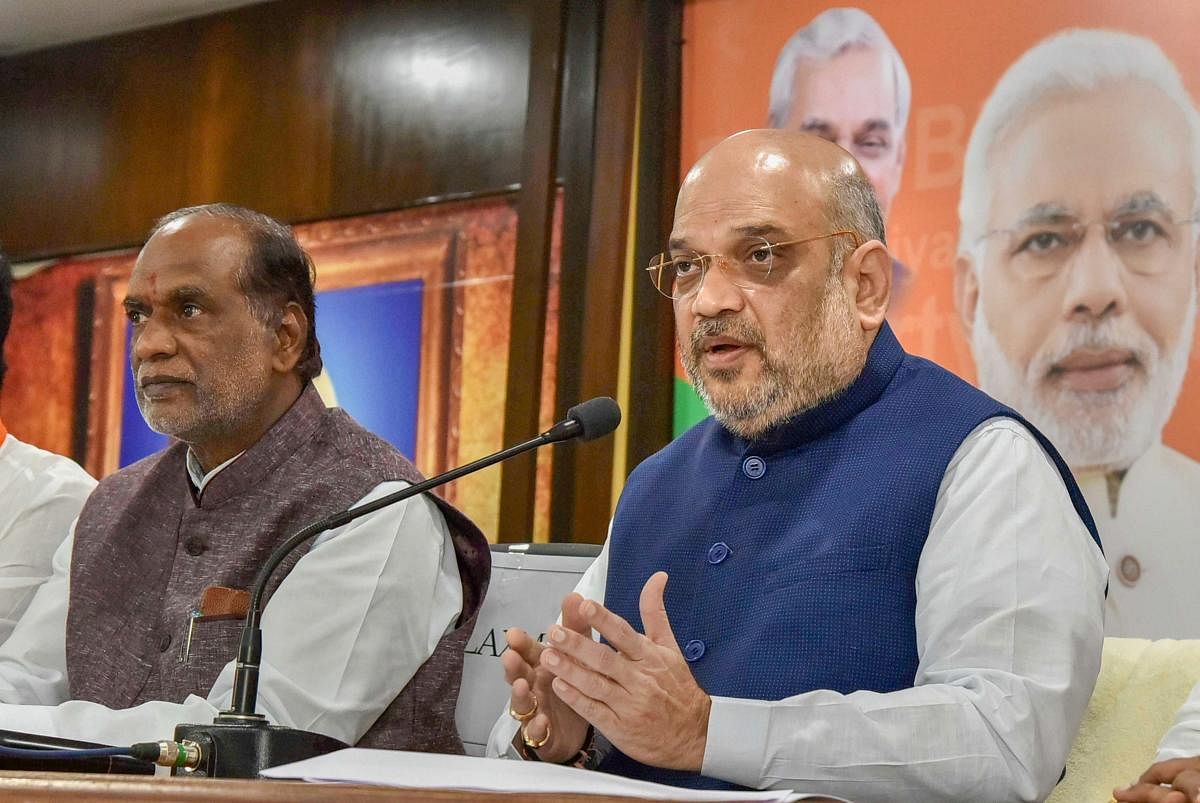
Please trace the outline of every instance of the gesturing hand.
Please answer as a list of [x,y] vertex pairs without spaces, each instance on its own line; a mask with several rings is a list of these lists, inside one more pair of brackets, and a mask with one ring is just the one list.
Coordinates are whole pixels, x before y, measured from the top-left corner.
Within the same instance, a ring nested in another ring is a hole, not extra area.
[[599,632],[612,646],[597,643],[575,628],[554,626],[548,632],[549,644],[540,654],[540,667],[556,676],[552,686],[556,698],[597,728],[618,748],[636,761],[663,768],[700,771],[703,763],[711,698],[697,685],[675,639],[662,599],[668,576],[659,571],[646,582],[639,601],[645,635],[638,634],[625,620],[593,601],[583,601],[578,611],[583,623]]
[[1114,790],[1114,798],[1123,803],[1195,803],[1200,800],[1200,757],[1174,759],[1160,762],[1153,765],[1133,784],[1126,788]]
[[[558,763],[574,757],[584,745],[588,724],[583,718],[560,700],[551,686],[554,675],[539,665],[544,647],[518,627],[507,631],[506,638],[509,649],[501,657],[506,679],[511,687],[510,712],[515,716],[533,713],[523,724],[517,738],[525,738],[527,744],[540,744],[536,751],[540,760]],[[562,607],[562,629],[568,630],[581,639],[591,640],[591,630],[578,612],[583,598],[573,592],[565,598]]]

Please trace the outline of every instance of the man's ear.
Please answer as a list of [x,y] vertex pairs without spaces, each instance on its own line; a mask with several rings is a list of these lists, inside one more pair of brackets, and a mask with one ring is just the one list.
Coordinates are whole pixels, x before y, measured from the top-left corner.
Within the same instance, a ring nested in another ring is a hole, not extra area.
[[854,293],[854,301],[860,321],[865,331],[874,331],[882,326],[890,299],[893,274],[893,261],[885,246],[879,240],[871,240],[858,247],[845,262],[843,269],[843,280],[849,279]]
[[955,260],[954,296],[956,308],[969,341],[972,335],[978,308],[979,294],[979,281],[972,258],[961,253]]
[[272,366],[281,373],[290,373],[301,360],[307,341],[310,323],[299,304],[295,302],[288,302],[281,312],[279,322],[274,332],[276,347]]

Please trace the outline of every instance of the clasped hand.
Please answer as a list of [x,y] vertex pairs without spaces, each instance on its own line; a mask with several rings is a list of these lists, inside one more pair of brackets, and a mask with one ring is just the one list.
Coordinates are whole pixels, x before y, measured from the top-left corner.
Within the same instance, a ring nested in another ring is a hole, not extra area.
[[[547,633],[548,645],[540,645],[523,630],[512,628],[505,634],[509,648],[501,658],[511,688],[510,711],[537,713],[522,725],[529,742],[542,743],[536,752],[543,761],[560,762],[570,759],[583,748],[589,722],[627,756],[651,766],[699,772],[703,763],[711,699],[695,681],[675,639],[662,599],[668,575],[659,571],[647,581],[638,600],[646,635],[639,634],[625,620],[595,602],[570,593],[562,604],[562,625],[553,625]],[[608,640],[607,646],[592,639],[592,629]]]

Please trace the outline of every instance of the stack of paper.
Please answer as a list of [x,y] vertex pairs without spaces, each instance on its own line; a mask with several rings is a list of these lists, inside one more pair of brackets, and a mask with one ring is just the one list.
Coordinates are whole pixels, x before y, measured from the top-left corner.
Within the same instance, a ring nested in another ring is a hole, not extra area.
[[690,790],[552,764],[424,753],[352,748],[265,770],[260,774],[270,778],[379,785],[413,789],[448,789],[507,793],[588,794],[675,801],[792,801],[815,797],[786,791],[718,792]]

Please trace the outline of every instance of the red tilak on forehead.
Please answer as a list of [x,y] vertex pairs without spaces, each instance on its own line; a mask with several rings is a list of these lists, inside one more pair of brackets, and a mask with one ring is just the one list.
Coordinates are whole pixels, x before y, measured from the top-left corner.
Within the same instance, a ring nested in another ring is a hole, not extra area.
[[151,272],[148,277],[148,282],[151,294],[153,295],[157,292],[156,288],[157,280],[157,276],[155,272]]

